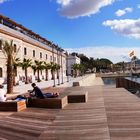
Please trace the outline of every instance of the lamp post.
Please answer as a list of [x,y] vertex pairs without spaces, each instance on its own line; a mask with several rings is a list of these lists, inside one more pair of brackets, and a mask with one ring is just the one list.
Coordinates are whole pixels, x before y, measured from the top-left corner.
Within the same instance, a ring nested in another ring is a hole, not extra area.
[[53,67],[54,67],[54,48],[55,46],[52,41],[50,44],[50,46],[52,49],[52,60],[51,58],[52,64],[52,70],[51,68],[52,73],[53,87],[55,87],[56,86],[55,81],[55,71]]
[[69,70],[68,72],[69,67],[68,62],[69,62],[68,57],[68,53],[66,51],[66,62],[67,74],[67,82],[69,82]]
[[[58,45],[57,46],[57,63],[60,67],[60,49]],[[60,69],[57,70],[58,78],[58,85],[60,85]]]
[[64,83],[63,78],[63,63],[62,52],[65,50],[61,49],[60,48],[61,58],[61,72],[62,80],[61,84],[63,84]]

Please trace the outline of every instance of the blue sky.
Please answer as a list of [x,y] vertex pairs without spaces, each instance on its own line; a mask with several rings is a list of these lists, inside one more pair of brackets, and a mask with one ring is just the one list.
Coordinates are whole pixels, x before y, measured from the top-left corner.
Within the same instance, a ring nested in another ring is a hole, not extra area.
[[83,53],[89,57],[100,58],[108,58],[114,62],[123,61],[127,61],[129,52],[134,50],[136,55],[140,57],[140,0],[0,0],[0,13],[12,19],[28,28],[44,37],[49,40],[52,41],[69,52],[73,52]]

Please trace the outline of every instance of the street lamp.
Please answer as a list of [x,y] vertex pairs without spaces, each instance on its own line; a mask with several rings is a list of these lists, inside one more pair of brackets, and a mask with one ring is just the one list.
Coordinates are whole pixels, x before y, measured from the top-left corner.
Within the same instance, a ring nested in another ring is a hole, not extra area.
[[[57,52],[57,63],[60,67],[60,49],[58,45],[56,46]],[[57,75],[58,77],[57,76],[58,80],[58,85],[60,85],[60,69],[57,70]]]
[[69,63],[68,57],[68,53],[66,51],[66,62],[67,74],[67,82],[69,82],[69,74],[68,70],[69,68],[68,61]]
[[[54,50],[55,44],[52,43],[54,42],[50,42],[50,44],[49,44],[52,49],[52,56],[50,62],[51,60],[52,65],[55,65],[54,64]],[[53,85],[54,88],[56,86],[55,81],[55,71],[54,70],[50,70],[52,71],[52,75]],[[52,67],[53,67],[54,66],[52,66]]]
[[60,49],[61,57],[61,72],[62,80],[61,84],[63,84],[64,83],[63,78],[63,61],[62,57],[63,55],[62,54],[64,50],[62,49]]

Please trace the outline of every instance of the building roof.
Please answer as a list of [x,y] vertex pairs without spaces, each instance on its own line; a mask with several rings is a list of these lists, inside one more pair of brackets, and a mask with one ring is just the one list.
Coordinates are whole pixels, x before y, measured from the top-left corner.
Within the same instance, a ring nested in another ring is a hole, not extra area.
[[0,24],[4,24],[5,26],[9,26],[8,27],[20,32],[21,33],[22,33],[40,42],[46,45],[50,45],[48,46],[54,45],[56,49],[58,46],[54,44],[50,41],[49,41],[46,39],[42,37],[38,34],[34,33],[33,31],[28,29],[22,25],[5,16],[1,15],[0,16]]

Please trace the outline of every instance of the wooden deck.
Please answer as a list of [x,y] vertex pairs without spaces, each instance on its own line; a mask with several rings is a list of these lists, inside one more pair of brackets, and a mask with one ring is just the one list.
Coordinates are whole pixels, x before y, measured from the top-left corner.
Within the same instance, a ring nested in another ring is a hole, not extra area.
[[[88,92],[89,97],[88,102],[84,103],[72,103],[67,106],[63,109],[42,109],[30,108],[25,110],[21,112],[13,113],[0,112],[0,140],[61,140],[74,140],[72,139],[79,140],[140,140],[140,98],[139,98],[122,88],[117,88],[110,86],[94,86],[90,87],[85,87]],[[75,87],[71,89],[78,91],[80,87]]]

